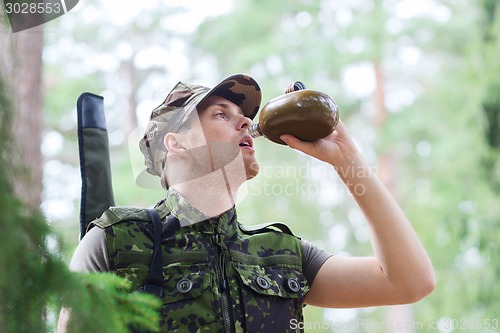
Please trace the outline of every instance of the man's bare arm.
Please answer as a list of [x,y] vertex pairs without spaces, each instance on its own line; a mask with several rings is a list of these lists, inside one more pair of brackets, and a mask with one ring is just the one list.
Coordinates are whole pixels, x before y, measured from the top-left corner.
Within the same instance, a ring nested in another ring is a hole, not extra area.
[[371,172],[370,168],[364,161],[358,152],[344,125],[340,122],[334,133],[327,138],[313,142],[303,142],[291,136],[284,136],[289,146],[331,164],[349,189],[355,200],[362,211],[369,225],[375,257],[352,258],[335,256],[328,259],[319,271],[306,298],[306,303],[324,307],[357,307],[409,303],[419,300],[431,292],[435,287],[434,271],[430,260],[417,235],[401,208],[376,175]]
[[[84,237],[79,244],[72,258],[70,265],[70,270],[81,272],[104,272],[109,271],[109,265],[105,239],[104,230],[94,226]],[[59,313],[58,326],[58,333],[66,333],[68,324],[70,319],[70,309],[63,307]]]

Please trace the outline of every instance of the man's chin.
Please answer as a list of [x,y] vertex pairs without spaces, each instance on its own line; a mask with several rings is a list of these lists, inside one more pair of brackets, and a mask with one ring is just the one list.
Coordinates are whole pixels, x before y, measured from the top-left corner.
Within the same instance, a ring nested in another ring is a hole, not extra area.
[[250,163],[245,163],[246,174],[247,176],[247,180],[254,179],[252,178],[256,177],[259,171],[259,166],[258,162],[254,159],[251,161],[247,161]]

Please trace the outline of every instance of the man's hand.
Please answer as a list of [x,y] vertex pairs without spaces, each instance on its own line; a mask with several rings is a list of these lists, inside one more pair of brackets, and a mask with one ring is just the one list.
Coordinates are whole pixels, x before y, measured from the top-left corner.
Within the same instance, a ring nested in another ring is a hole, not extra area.
[[328,163],[336,167],[340,167],[344,165],[348,165],[351,158],[357,154],[357,149],[344,124],[340,120],[335,130],[328,136],[317,141],[309,142],[302,141],[293,136],[288,134],[284,134],[279,137],[286,142],[289,147],[296,149],[306,154]]

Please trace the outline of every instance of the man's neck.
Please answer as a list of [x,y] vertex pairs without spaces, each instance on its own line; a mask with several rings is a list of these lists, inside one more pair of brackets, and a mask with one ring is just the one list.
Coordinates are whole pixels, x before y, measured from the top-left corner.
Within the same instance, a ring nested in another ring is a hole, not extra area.
[[236,201],[236,194],[239,184],[236,186],[229,186],[227,176],[222,168],[220,169],[215,172],[205,176],[186,182],[172,186],[176,190],[193,206],[208,217],[217,217],[234,206]]

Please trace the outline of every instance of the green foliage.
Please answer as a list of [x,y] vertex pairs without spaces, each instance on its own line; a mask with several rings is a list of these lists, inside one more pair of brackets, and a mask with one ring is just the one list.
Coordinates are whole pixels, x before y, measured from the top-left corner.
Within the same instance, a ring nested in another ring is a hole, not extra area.
[[486,121],[486,125],[485,134],[487,143],[492,147],[499,149],[500,147],[500,82],[493,82],[488,88],[486,92],[485,96],[483,100],[482,107],[485,114]]
[[2,213],[0,253],[0,325],[3,333],[44,332],[50,325],[46,316],[57,311],[61,303],[73,309],[71,332],[126,332],[129,325],[154,330],[159,319],[156,310],[159,302],[151,296],[137,293],[129,293],[127,281],[112,275],[100,274],[85,274],[70,272],[60,254],[60,243],[57,235],[53,233],[39,211],[25,206],[16,198],[11,185],[12,170],[11,157],[15,149],[11,134],[12,109],[3,80],[0,80],[0,156],[0,209]]
[[118,332],[128,333],[130,327],[145,329],[151,332],[158,332],[159,313],[154,310],[159,307],[159,301],[155,296],[138,293],[130,293],[129,282],[111,273],[94,273],[92,274],[76,274],[77,280],[76,288],[67,291],[62,298],[63,304],[71,309],[71,317],[68,332]]
[[82,77],[78,77],[68,80],[62,74],[64,67],[60,66],[46,65],[44,68],[44,74],[47,87],[45,88],[49,91],[57,91],[56,97],[51,95],[46,98],[44,102],[44,109],[49,111],[45,113],[44,119],[45,123],[48,128],[59,128],[61,119],[65,117],[68,113],[76,107],[76,99],[83,92],[81,87],[85,87],[86,91],[93,92],[97,92],[102,91],[103,83],[100,79],[99,75],[93,74]]

